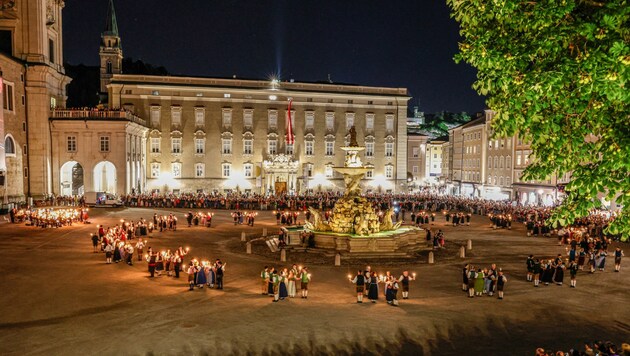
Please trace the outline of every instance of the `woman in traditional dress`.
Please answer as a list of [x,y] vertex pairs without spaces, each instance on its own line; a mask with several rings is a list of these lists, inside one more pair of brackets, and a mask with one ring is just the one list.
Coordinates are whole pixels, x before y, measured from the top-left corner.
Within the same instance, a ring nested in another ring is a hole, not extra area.
[[280,300],[284,300],[288,295],[287,285],[288,277],[288,271],[285,267],[285,269],[283,269],[280,275],[279,296]]
[[379,283],[378,277],[375,272],[371,272],[368,283],[369,287],[368,294],[368,298],[372,303],[376,303],[376,300],[378,300],[378,281]]
[[554,281],[558,286],[562,286],[563,282],[564,275],[564,271],[566,268],[565,264],[561,261],[560,261],[556,264],[555,268]]
[[172,255],[170,249],[168,249],[164,257],[165,263],[165,269],[167,273],[168,276],[171,276],[171,261]]
[[292,298],[294,298],[296,294],[296,288],[297,270],[297,266],[293,265],[291,270],[289,270],[288,275],[288,283],[287,287],[288,291],[288,296]]
[[463,291],[467,291],[468,289],[468,281],[469,265],[467,264],[463,267],[462,274],[463,279],[462,282],[462,289]]
[[114,256],[113,260],[116,264],[117,263],[122,260],[121,253],[121,248],[119,243],[115,243]]
[[195,283],[199,288],[203,288],[207,281],[206,279],[205,268],[207,264],[204,260],[201,265],[197,265],[196,283]]
[[164,253],[158,253],[157,255],[156,264],[156,268],[157,274],[159,277],[164,269]]
[[485,273],[480,269],[478,269],[477,274],[475,279],[474,290],[475,288],[475,293],[477,296],[481,296],[483,294],[484,284]]
[[551,260],[548,260],[547,263],[543,264],[542,278],[541,279],[544,284],[545,285],[549,285],[550,282],[552,282],[554,271],[552,267]]
[[215,267],[213,266],[207,266],[206,269],[207,284],[209,288],[214,288],[214,286],[216,282],[216,274]]
[[604,271],[607,253],[604,249],[600,249],[600,251],[598,256],[599,260],[598,258],[597,268],[598,267],[600,271]]

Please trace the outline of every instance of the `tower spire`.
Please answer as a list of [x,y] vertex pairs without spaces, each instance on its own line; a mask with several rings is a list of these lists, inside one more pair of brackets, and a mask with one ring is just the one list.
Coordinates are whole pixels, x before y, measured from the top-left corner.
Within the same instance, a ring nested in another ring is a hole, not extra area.
[[116,15],[114,7],[113,0],[109,0],[109,4],[107,12],[106,23],[103,35],[117,36],[119,35],[118,30]]

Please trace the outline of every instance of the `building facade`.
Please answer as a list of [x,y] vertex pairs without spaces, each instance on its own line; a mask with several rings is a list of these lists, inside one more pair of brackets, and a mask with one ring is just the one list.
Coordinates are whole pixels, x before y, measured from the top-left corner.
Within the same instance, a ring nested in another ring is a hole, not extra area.
[[427,143],[426,149],[425,168],[426,176],[425,180],[427,184],[434,185],[439,184],[442,176],[443,143],[448,140],[440,139],[433,139]]
[[0,5],[0,77],[2,83],[2,110],[0,118],[2,129],[0,153],[5,159],[0,162],[0,173],[5,177],[0,188],[4,203],[15,201],[24,201],[27,197],[42,198],[52,193],[53,189],[52,181],[51,140],[49,125],[50,108],[65,105],[66,95],[65,87],[70,81],[65,75],[63,67],[62,10],[65,4],[63,0],[24,0],[22,1],[3,1]]
[[408,138],[407,165],[410,191],[412,191],[425,185],[425,178],[427,177],[425,160],[426,160],[427,143],[429,139],[429,136],[419,133],[408,133]]
[[[267,81],[185,77],[161,77],[114,74],[108,87],[110,108],[121,107],[147,120],[149,130],[147,140],[147,188],[156,191],[202,191],[206,192],[235,190],[260,193],[295,193],[343,189],[343,177],[334,172],[334,167],[343,166],[344,154],[340,148],[348,144],[350,127],[355,127],[359,141],[365,146],[363,163],[370,168],[363,182],[366,190],[397,191],[406,184],[407,164],[406,110],[407,98],[406,89],[286,82],[271,83]],[[293,144],[287,144],[289,100],[291,104],[291,124],[295,139]]]

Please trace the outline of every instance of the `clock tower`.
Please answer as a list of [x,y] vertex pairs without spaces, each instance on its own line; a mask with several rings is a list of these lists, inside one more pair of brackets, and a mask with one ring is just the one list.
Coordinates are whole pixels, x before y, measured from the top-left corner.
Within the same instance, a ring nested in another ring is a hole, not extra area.
[[116,16],[114,7],[113,0],[109,0],[105,28],[101,36],[101,42],[99,54],[100,58],[100,87],[101,103],[107,104],[107,86],[111,81],[113,75],[122,73],[122,61],[123,57],[121,43],[119,35]]

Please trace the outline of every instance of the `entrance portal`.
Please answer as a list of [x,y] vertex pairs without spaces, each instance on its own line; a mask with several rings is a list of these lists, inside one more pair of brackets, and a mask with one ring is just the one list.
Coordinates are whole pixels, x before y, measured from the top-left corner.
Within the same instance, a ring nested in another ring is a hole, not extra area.
[[278,195],[286,194],[287,192],[287,182],[275,182],[275,194]]
[[96,192],[105,192],[115,194],[116,192],[116,169],[112,162],[106,161],[102,161],[95,166],[94,171],[94,188]]
[[84,194],[84,184],[83,167],[78,162],[74,161],[68,161],[61,167],[60,174],[60,195],[65,196],[79,196]]

